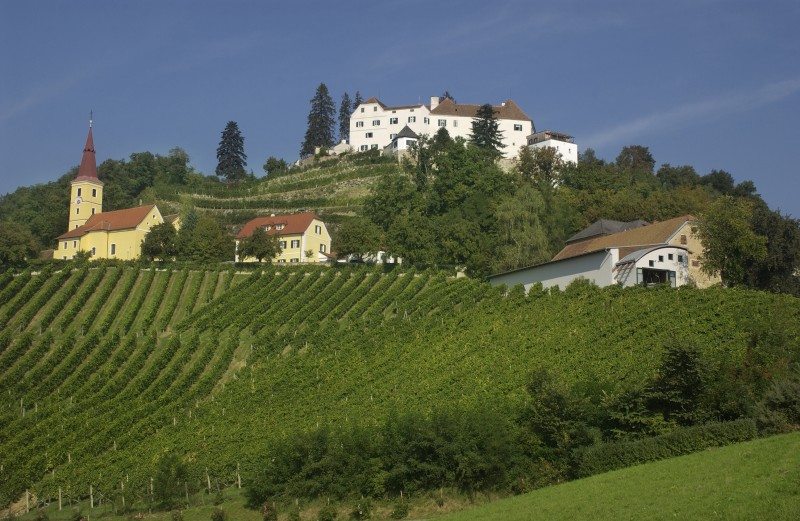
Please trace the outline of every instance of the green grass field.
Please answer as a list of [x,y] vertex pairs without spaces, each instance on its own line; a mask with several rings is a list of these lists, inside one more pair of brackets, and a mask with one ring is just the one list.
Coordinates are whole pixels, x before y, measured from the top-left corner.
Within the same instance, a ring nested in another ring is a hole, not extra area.
[[538,490],[531,493],[499,501],[439,518],[440,521],[486,521],[493,520],[516,521],[551,520],[654,520],[658,519],[793,520],[800,518],[800,433],[792,433],[729,446],[653,463],[628,468]]
[[367,424],[383,419],[391,410],[424,412],[442,406],[513,408],[525,397],[524,385],[535,368],[547,367],[570,383],[603,381],[616,388],[640,385],[656,371],[664,348],[677,339],[695,345],[710,364],[742,357],[754,321],[768,322],[783,316],[787,335],[800,336],[800,299],[747,290],[592,289],[508,299],[497,289],[472,279],[449,279],[440,274],[409,271],[380,272],[361,268],[297,268],[234,275],[230,272],[156,271],[133,268],[93,268],[61,273],[0,277],[0,501],[17,501],[27,489],[43,502],[56,498],[59,490],[73,501],[86,499],[90,485],[97,496],[143,505],[157,456],[173,450],[185,459],[195,488],[232,486],[239,467],[245,487],[254,462],[278,438],[321,425]]

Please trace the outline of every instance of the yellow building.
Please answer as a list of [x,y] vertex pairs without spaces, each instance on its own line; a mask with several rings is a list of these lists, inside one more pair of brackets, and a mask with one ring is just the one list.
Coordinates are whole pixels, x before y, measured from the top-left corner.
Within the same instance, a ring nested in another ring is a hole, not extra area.
[[240,258],[238,254],[238,248],[241,241],[250,236],[257,228],[261,228],[271,235],[277,235],[282,251],[273,261],[280,263],[310,263],[327,262],[330,258],[331,238],[323,221],[313,212],[298,213],[255,218],[245,224],[237,235],[235,262],[256,262],[255,257]]
[[150,205],[102,213],[103,185],[97,175],[96,158],[91,123],[78,174],[71,183],[68,231],[60,236],[53,257],[57,259],[71,260],[78,251],[90,252],[92,258],[129,260],[138,258],[141,253],[141,245],[145,236],[153,226],[165,222],[156,205]]

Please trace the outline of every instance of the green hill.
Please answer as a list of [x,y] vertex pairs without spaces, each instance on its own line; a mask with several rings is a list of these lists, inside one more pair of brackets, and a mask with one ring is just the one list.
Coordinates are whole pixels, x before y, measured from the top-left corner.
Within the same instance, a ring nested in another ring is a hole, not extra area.
[[482,521],[495,520],[514,521],[591,519],[599,521],[625,519],[651,520],[658,519],[787,519],[796,519],[800,508],[800,433],[794,433],[729,446],[625,469],[542,489],[523,495],[490,503],[481,507],[438,518],[442,521]]
[[800,336],[800,301],[792,297],[742,290],[577,289],[560,294],[505,298],[498,289],[472,279],[451,279],[425,272],[311,268],[269,270],[258,273],[141,270],[132,268],[104,267],[72,271],[0,277],[0,456],[2,504],[30,489],[40,498],[54,498],[60,486],[69,497],[85,497],[89,487],[110,498],[124,485],[128,499],[145,496],[155,457],[173,449],[184,455],[198,484],[211,480],[223,486],[235,483],[237,464],[246,476],[249,466],[277,437],[327,424],[368,423],[385,417],[390,410],[425,410],[446,404],[511,409],[524,398],[524,382],[535,368],[547,367],[571,382],[602,381],[621,387],[640,384],[655,371],[664,347],[678,338],[699,346],[707,360],[738,359],[744,352],[752,322],[778,315],[787,317],[791,336]]

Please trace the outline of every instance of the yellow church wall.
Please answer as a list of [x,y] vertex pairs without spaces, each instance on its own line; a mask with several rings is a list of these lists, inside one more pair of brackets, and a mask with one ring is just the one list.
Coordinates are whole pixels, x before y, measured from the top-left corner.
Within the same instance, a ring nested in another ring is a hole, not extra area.
[[72,230],[82,225],[95,213],[102,213],[103,185],[89,181],[74,181],[71,183],[70,198],[70,205],[69,224],[68,229]]
[[89,232],[79,238],[73,239],[60,240],[53,258],[70,260],[79,251],[92,252],[92,259],[109,259],[130,260],[137,259],[141,254],[141,245],[146,235],[153,226],[162,223],[163,219],[158,208],[154,207],[145,217],[136,228],[110,231],[100,230]]

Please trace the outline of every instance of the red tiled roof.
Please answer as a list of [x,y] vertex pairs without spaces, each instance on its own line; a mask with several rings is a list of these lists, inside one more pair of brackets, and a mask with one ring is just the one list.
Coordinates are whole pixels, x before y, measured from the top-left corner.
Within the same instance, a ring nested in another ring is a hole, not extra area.
[[608,235],[600,236],[566,245],[552,260],[557,261],[608,248],[621,248],[620,257],[624,251],[629,253],[642,248],[666,243],[675,232],[686,222],[694,221],[695,217],[691,215],[684,215],[667,220],[653,223],[649,225],[636,228]]
[[[436,107],[431,110],[431,115],[446,115],[476,118],[478,109],[482,106],[477,104],[458,104],[447,98],[439,103]],[[497,118],[500,119],[530,121],[531,120],[514,101],[509,99],[500,105],[493,105]]]
[[102,182],[98,179],[96,161],[96,156],[93,139],[92,129],[90,125],[77,177],[74,180],[84,180],[93,181],[102,185]]
[[[272,227],[267,233],[281,236],[286,235],[296,235],[304,233],[308,228],[314,219],[319,219],[317,215],[313,212],[301,212],[303,213],[288,214],[260,217],[255,218],[245,224],[237,235],[237,239],[242,239],[250,236],[258,228]],[[277,225],[283,225],[282,229],[278,230]]]
[[156,205],[147,205],[126,209],[99,213],[91,216],[89,218],[85,224],[67,232],[58,237],[58,239],[65,239],[81,237],[89,232],[101,230],[106,231],[112,231],[136,228],[145,218],[154,207]]

